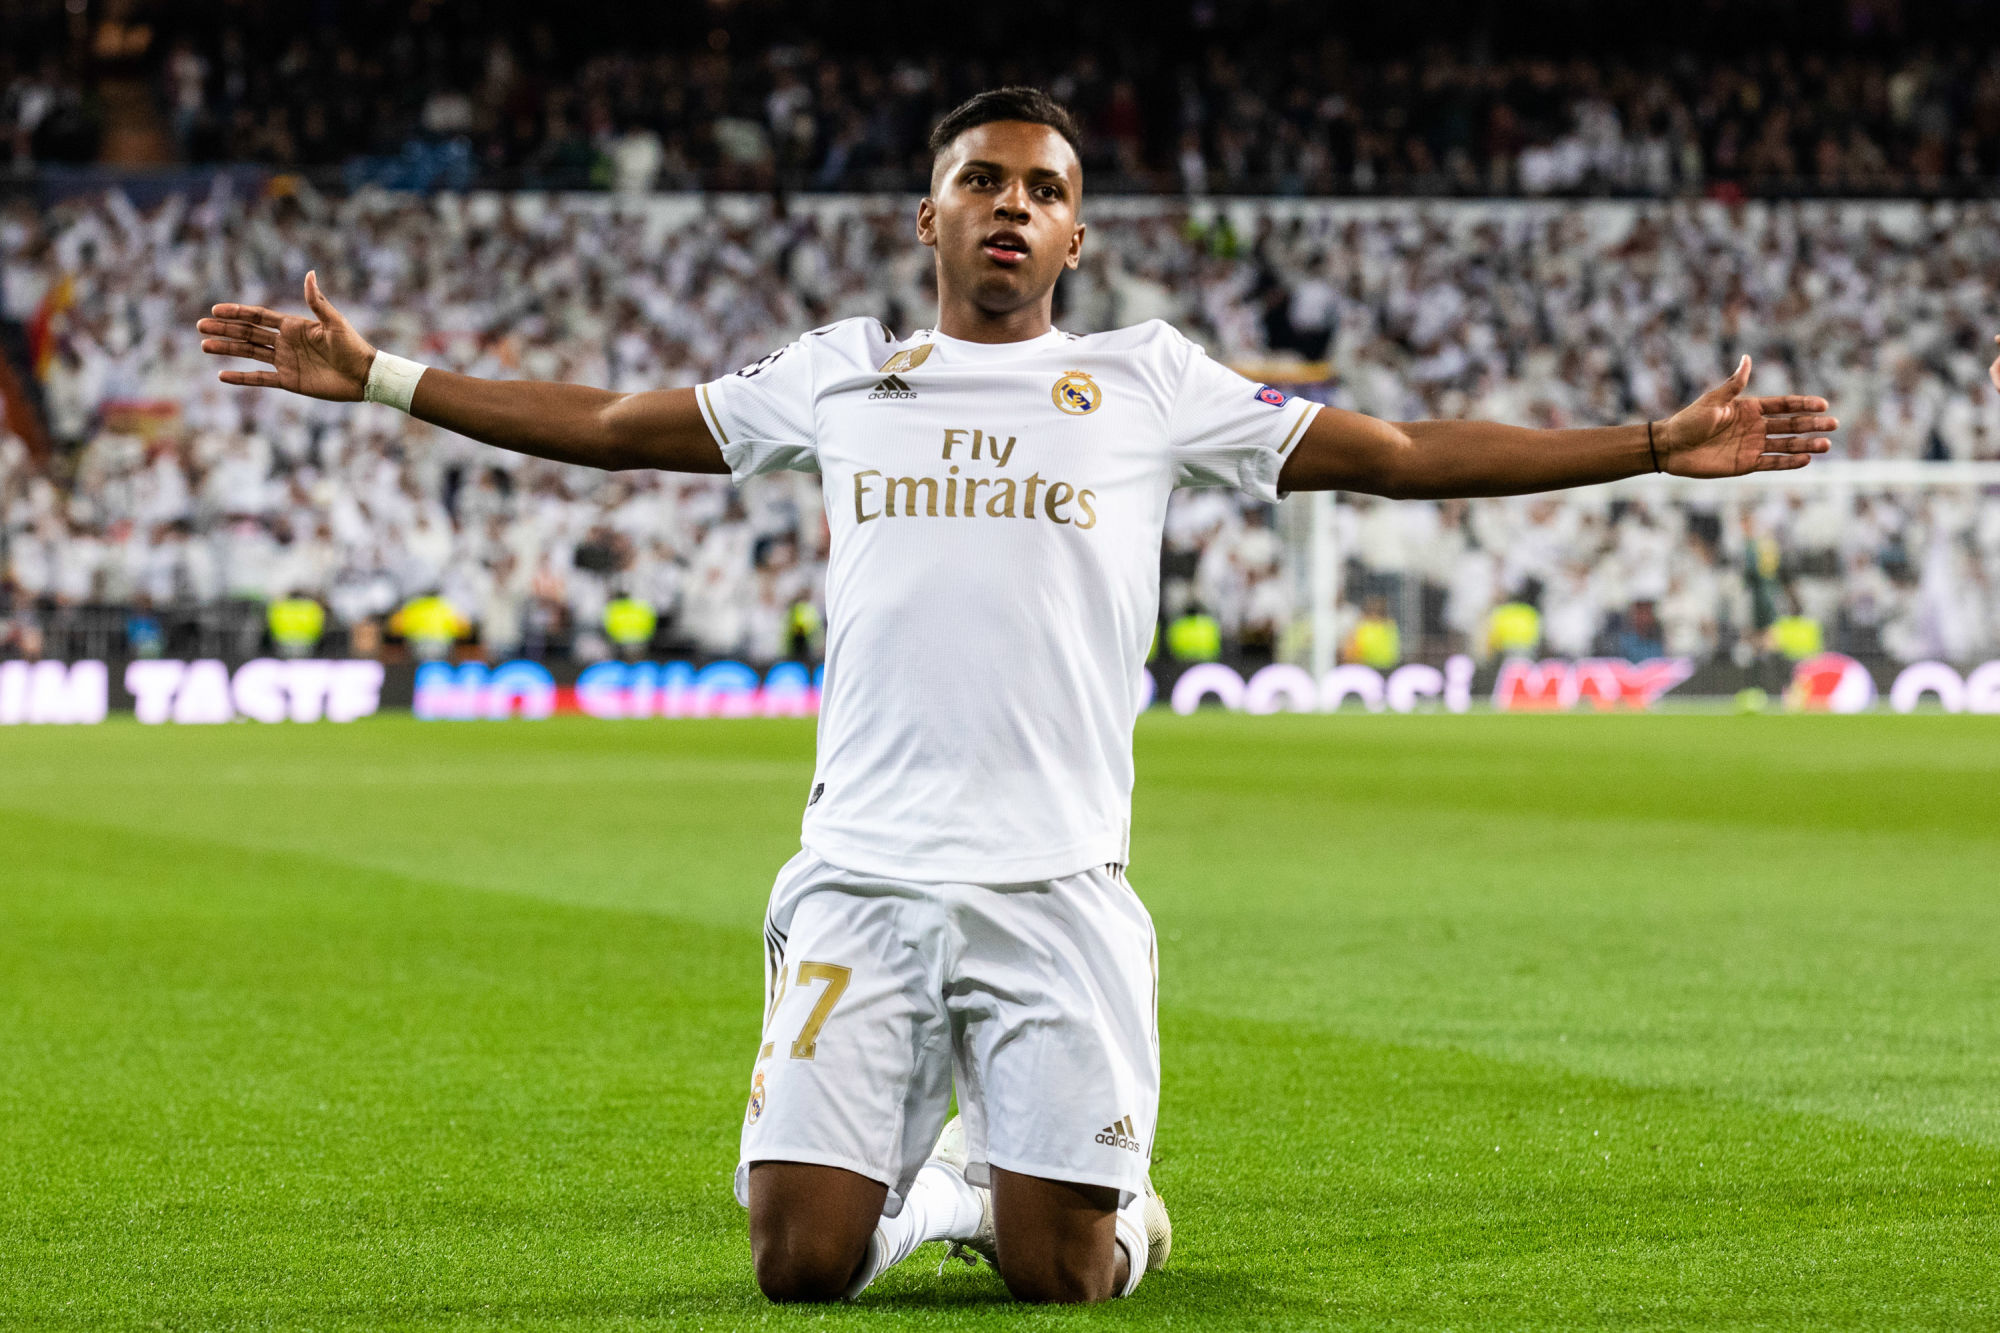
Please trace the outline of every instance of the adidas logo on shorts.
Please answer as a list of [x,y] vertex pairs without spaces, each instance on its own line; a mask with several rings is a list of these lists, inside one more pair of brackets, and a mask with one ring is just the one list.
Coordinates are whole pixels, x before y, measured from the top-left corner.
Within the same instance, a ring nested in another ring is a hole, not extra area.
[[1144,1154],[1145,1149],[1136,1136],[1137,1132],[1129,1114],[1098,1133],[1095,1137],[1095,1142]]
[[874,389],[868,396],[869,400],[882,399],[913,399],[918,395],[897,375],[891,374],[877,384]]

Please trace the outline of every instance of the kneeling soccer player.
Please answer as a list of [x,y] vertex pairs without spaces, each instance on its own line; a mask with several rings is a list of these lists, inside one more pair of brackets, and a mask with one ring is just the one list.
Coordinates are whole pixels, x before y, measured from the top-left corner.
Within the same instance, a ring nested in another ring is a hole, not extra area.
[[[622,394],[574,385],[477,380],[374,351],[306,277],[311,319],[226,303],[199,324],[205,352],[261,360],[269,369],[223,372],[225,382],[386,403],[486,443],[572,463],[750,475],[781,468],[820,472],[831,539],[825,689],[800,853],[779,873],[766,918],[767,1010],[754,1064],[734,1188],[749,1210],[756,1281],[776,1301],[852,1298],[925,1240],[951,1240],[989,1259],[1018,1298],[1088,1302],[1132,1291],[1165,1256],[1171,1233],[1148,1178],[1160,1088],[1153,925],[1126,879],[1134,717],[1158,604],[1158,554],[1169,496],[1176,486],[1236,486],[1270,502],[1288,490],[1339,488],[1401,498],[1520,494],[1660,470],[1705,477],[1804,466],[1835,424],[1816,397],[1745,398],[1750,365],[1663,422],[1544,432],[1476,422],[1389,423],[1312,403],[1238,377],[1162,322],[1081,337],[1051,327],[1052,288],[1084,244],[1076,128],[1065,109],[1030,88],[975,96],[936,126],[932,186],[916,212],[917,239],[934,249],[940,306],[936,327],[899,337],[871,319],[844,319],[700,388]],[[954,1082],[963,1118],[944,1124]]]

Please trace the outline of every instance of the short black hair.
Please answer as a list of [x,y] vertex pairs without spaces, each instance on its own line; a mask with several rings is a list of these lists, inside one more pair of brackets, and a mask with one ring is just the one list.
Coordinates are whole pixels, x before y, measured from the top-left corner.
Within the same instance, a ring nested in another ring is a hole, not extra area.
[[1043,125],[1053,129],[1063,137],[1080,158],[1082,149],[1080,133],[1073,115],[1068,109],[1042,89],[1026,86],[1007,86],[979,93],[953,109],[937,122],[930,134],[928,144],[933,157],[942,152],[964,132],[985,124],[1004,121],[1017,121]]

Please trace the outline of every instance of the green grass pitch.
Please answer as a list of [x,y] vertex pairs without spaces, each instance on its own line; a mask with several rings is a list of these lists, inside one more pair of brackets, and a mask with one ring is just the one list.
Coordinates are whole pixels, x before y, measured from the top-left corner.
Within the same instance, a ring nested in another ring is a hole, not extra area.
[[1012,1308],[990,1271],[938,1270],[932,1246],[847,1310],[772,1310],[753,1291],[742,1215],[727,1193],[759,1019],[761,907],[773,873],[794,847],[813,740],[806,722],[426,724],[387,718],[341,727],[12,729],[0,733],[0,1328],[967,1326],[2000,1328],[2000,719],[1952,717],[1148,717],[1140,724],[1134,871],[1162,935],[1165,1093],[1155,1177],[1177,1221],[1175,1261],[1132,1300],[1081,1312]]

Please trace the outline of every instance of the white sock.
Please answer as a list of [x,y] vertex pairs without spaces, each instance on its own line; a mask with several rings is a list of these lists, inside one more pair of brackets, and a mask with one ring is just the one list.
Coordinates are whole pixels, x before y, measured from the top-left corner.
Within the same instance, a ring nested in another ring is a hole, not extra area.
[[964,1240],[975,1234],[982,1216],[982,1205],[976,1189],[950,1168],[932,1163],[921,1168],[897,1216],[881,1218],[870,1238],[866,1258],[843,1297],[852,1300],[886,1271],[905,1259],[921,1244],[941,1240]]
[[1149,1248],[1145,1218],[1145,1198],[1143,1194],[1135,1194],[1132,1200],[1118,1210],[1114,1219],[1114,1233],[1118,1244],[1125,1252],[1128,1263],[1128,1276],[1125,1284],[1117,1295],[1128,1296],[1134,1292],[1147,1271]]

